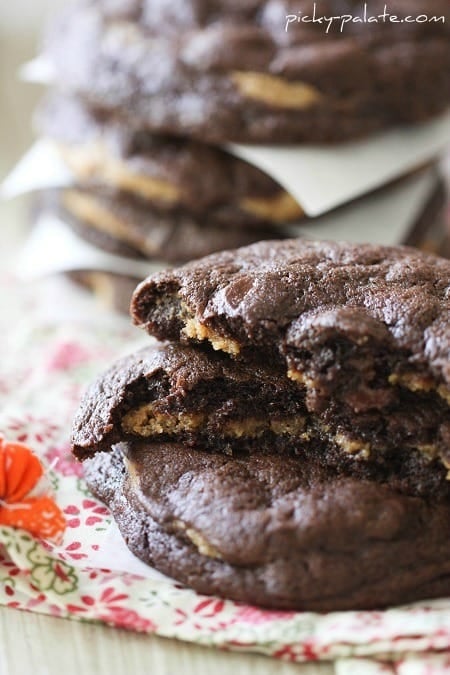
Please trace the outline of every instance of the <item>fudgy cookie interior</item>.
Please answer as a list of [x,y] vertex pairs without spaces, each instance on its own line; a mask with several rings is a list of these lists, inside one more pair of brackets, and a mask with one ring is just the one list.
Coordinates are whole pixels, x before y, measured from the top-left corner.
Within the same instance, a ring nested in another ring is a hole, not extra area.
[[111,444],[123,441],[173,442],[234,456],[272,454],[302,457],[309,454],[319,463],[359,476],[367,476],[388,481],[392,466],[397,473],[398,488],[413,494],[434,494],[436,498],[445,498],[450,492],[450,482],[446,480],[445,459],[436,446],[445,413],[446,402],[437,399],[429,411],[422,400],[417,401],[409,392],[392,401],[387,411],[372,409],[356,415],[349,410],[345,417],[342,406],[328,407],[323,414],[308,409],[308,393],[303,384],[288,378],[280,368],[234,362],[227,355],[205,352],[195,347],[168,344],[148,348],[117,363],[87,391],[76,418],[73,432],[74,452],[81,458],[109,448]]
[[234,251],[224,252],[154,276],[141,284],[133,295],[132,312],[136,323],[158,338],[176,340],[228,354],[237,363],[275,364],[298,388],[297,396],[304,402],[307,432],[314,440],[341,447],[345,453],[369,458],[389,450],[408,448],[416,450],[427,459],[439,458],[450,469],[450,380],[448,351],[450,267],[449,261],[408,249],[292,240],[281,242],[264,242]]

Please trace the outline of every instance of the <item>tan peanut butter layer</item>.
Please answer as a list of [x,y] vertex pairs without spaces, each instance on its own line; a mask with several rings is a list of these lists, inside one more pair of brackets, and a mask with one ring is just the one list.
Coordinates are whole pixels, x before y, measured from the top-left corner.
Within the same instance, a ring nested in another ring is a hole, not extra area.
[[[146,438],[154,438],[160,435],[175,436],[180,433],[201,430],[207,426],[208,418],[207,414],[193,413],[163,414],[156,410],[158,403],[148,403],[128,412],[121,421],[122,429],[127,433]],[[306,430],[307,418],[299,415],[294,417],[283,419],[269,419],[247,418],[243,420],[231,420],[221,424],[219,435],[225,438],[257,438],[269,431],[281,436],[286,435],[298,438],[299,442],[309,440],[315,429]],[[327,434],[341,450],[350,455],[358,455],[359,459],[367,460],[370,456],[370,443],[352,438],[343,433],[331,434],[328,426],[320,425],[322,433]],[[428,445],[416,447],[428,457],[434,458],[436,454],[436,447]]]
[[131,270],[129,275],[120,274],[108,271],[92,270],[76,270],[67,272],[68,277],[77,284],[91,291],[100,302],[104,306],[108,309],[124,314],[128,314],[132,294],[139,280],[138,278],[131,275]]
[[[450,392],[449,388],[441,384],[439,385],[432,377],[424,377],[418,374],[411,373],[399,374],[394,373],[388,376],[387,380],[390,385],[404,387],[413,392],[435,392],[450,405]],[[319,386],[319,382],[300,371],[289,367],[286,375],[292,380],[304,385],[308,389],[313,390]]]
[[144,404],[137,409],[129,411],[124,417],[121,422],[122,429],[126,432],[136,434],[145,437],[160,434],[175,434],[187,431],[194,431],[203,425],[207,417],[201,413],[194,414],[192,413],[181,412],[175,415],[161,413],[156,408],[157,404],[151,403],[149,404]]
[[223,558],[221,554],[202,534],[179,519],[177,519],[172,522],[172,526],[177,530],[183,532],[194,545],[201,554],[213,559],[221,560]]
[[[175,435],[187,431],[197,431],[206,426],[208,419],[207,414],[195,413],[162,414],[156,410],[158,403],[153,402],[128,412],[121,421],[122,428],[125,432],[144,438],[156,438],[160,435]],[[269,419],[247,418],[243,420],[233,420],[223,423],[220,430],[220,435],[226,438],[257,438],[267,431],[271,431],[278,435],[290,435],[298,438],[299,442],[310,440],[315,428],[306,429],[307,418],[299,416],[283,419]],[[370,456],[370,444],[366,442],[352,438],[342,433],[331,435],[329,425],[320,425],[321,432],[328,435],[344,452],[350,455],[357,455],[361,459],[367,460]],[[427,445],[416,448],[432,459],[436,456],[436,447]]]
[[[83,146],[67,145],[58,144],[58,148],[66,164],[80,181],[97,183],[107,187],[123,190],[152,203],[173,207],[190,204],[182,188],[163,179],[136,172],[131,169],[129,163],[113,157],[100,141]],[[296,200],[288,193],[280,188],[274,196],[249,195],[240,199],[237,204],[241,211],[261,220],[281,224],[295,221],[303,218],[305,213]]]
[[113,157],[102,143],[98,142],[82,146],[58,145],[59,149],[64,160],[79,180],[97,182],[130,192],[150,201],[164,202],[170,204],[175,204],[182,201],[182,192],[179,187],[165,180],[131,171],[128,163]]
[[308,388],[314,388],[315,384],[314,380],[306,375],[306,374],[298,370],[292,368],[288,368],[287,373],[288,378],[301,384]]
[[[222,557],[219,551],[199,532],[182,520],[176,517],[170,524],[170,528],[185,535],[197,549],[202,554],[214,559],[221,559]],[[128,478],[131,484],[139,491],[140,481],[139,465],[129,457],[122,457],[127,469]]]
[[[158,402],[144,404],[135,409],[128,411],[121,421],[122,429],[126,432],[145,437],[149,437],[161,434],[173,435],[182,432],[198,430],[207,426],[208,420],[208,414],[183,412],[177,413],[163,413],[157,410]],[[277,434],[296,435],[304,430],[306,419],[300,416],[277,419],[250,417],[240,420],[228,420],[222,424],[219,432],[221,436],[233,438],[255,438],[268,431],[272,431]]]
[[103,190],[91,187],[90,189],[75,188],[62,190],[59,194],[59,206],[65,215],[69,215],[69,223],[81,237],[90,241],[93,245],[119,255],[134,258],[138,257],[162,261],[161,267],[181,263],[230,246],[241,245],[283,234],[265,226],[239,227],[231,228],[225,227],[219,222],[204,221],[201,216],[175,212],[163,212],[123,195],[115,195]]
[[283,191],[273,197],[248,197],[241,200],[239,204],[241,209],[264,219],[281,224],[291,222],[297,219],[303,218],[305,214],[303,209],[293,197],[288,193]]
[[236,71],[232,73],[231,78],[239,90],[242,96],[270,106],[274,108],[284,108],[298,110],[303,110],[311,107],[322,101],[323,96],[318,89],[304,82],[292,82],[276,77],[262,73],[254,72],[246,72]]
[[[430,459],[430,461],[435,459],[438,455],[438,449],[436,445],[428,444],[422,444],[417,446],[417,449],[421,454]],[[445,467],[445,462],[443,462],[443,463]]]
[[240,351],[240,344],[236,341],[222,336],[217,332],[201,323],[194,318],[188,318],[183,329],[183,333],[189,338],[201,341],[209,341],[215,351],[223,351],[232,355],[238,355]]
[[430,392],[434,391],[450,405],[450,389],[446,386],[442,384],[438,384],[433,378],[411,373],[397,374],[393,373],[388,379],[389,383],[393,385],[398,385],[406,388],[413,392]]
[[370,455],[370,443],[355,440],[348,437],[344,434],[340,433],[335,435],[335,440],[338,446],[345,452],[351,455],[359,455],[361,458],[368,459]]
[[116,296],[113,282],[110,274],[97,271],[88,271],[83,273],[83,279],[86,284],[96,295],[104,306],[111,309],[115,309],[115,296]]
[[[63,205],[69,213],[92,227],[113,237],[132,245],[137,243],[132,228],[112,211],[106,208],[99,199],[90,193],[86,193],[76,190],[65,190],[62,197]],[[156,246],[152,246],[151,239],[144,242],[146,253],[151,254],[156,252]]]

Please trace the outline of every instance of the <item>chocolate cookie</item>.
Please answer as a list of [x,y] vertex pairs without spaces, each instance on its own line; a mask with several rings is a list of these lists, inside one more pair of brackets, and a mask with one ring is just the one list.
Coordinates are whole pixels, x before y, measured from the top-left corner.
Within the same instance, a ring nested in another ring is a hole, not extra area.
[[83,400],[73,426],[74,453],[80,458],[105,449],[127,437],[170,440],[194,445],[210,443],[228,453],[239,448],[247,449],[255,443],[260,451],[278,441],[283,445],[283,435],[299,438],[304,429],[304,406],[296,385],[277,369],[268,370],[245,364],[237,364],[220,354],[208,354],[192,347],[175,344],[167,344],[147,348],[118,362],[91,386]]
[[341,446],[343,452],[363,459],[375,456],[389,448],[415,447],[424,457],[438,458],[450,469],[450,261],[407,248],[296,240],[263,242],[241,249],[221,253],[150,277],[137,288],[132,303],[133,320],[158,338],[201,344],[229,354],[238,360],[278,365],[297,386],[313,422],[321,430],[322,437]]
[[43,102],[38,112],[36,123],[39,132],[54,140],[64,160],[76,176],[78,184],[86,188],[108,190],[111,196],[129,197],[154,213],[184,215],[232,228],[245,227],[261,227],[300,220],[304,212],[294,199],[266,174],[250,164],[218,148],[190,140],[151,134],[131,119],[125,122],[113,114],[87,107],[80,99],[54,94]]
[[[50,195],[41,195],[40,200],[44,208],[59,211],[62,217],[80,236],[102,249],[122,256],[165,261],[166,265],[179,264],[219,251],[269,239],[287,239],[297,228],[253,226],[246,228],[240,222],[238,227],[229,227],[225,223],[209,218],[204,219],[191,216],[187,211],[161,212],[124,193],[117,194],[103,187],[85,187],[75,186]],[[446,234],[442,216],[446,196],[442,178],[436,175],[434,189],[403,241],[398,241],[439,253]],[[395,189],[408,179],[407,177],[377,191],[380,195],[392,193],[395,200]],[[305,220],[305,224],[320,226],[321,219]],[[340,228],[336,227],[336,238],[340,239]],[[334,213],[338,219],[341,215],[339,208]]]
[[450,509],[448,501],[442,503],[403,494],[385,483],[357,479],[341,475],[319,465],[311,458],[295,459],[269,455],[233,458],[174,445],[133,442],[114,447],[114,452],[100,453],[84,462],[86,479],[94,493],[110,506],[127,544],[136,555],[162,572],[202,593],[213,594],[243,602],[281,609],[320,611],[381,608],[389,605],[449,595],[450,591]]
[[361,478],[382,479],[396,471],[395,483],[391,474],[391,486],[416,495],[432,495],[434,499],[450,497],[450,483],[439,452],[444,453],[439,438],[449,414],[443,402],[433,400],[434,408],[423,397],[416,401],[411,394],[393,390],[383,408],[357,414],[333,401],[324,415],[308,408],[308,391],[286,376],[281,367],[234,361],[219,353],[209,353],[196,348],[176,343],[150,347],[117,362],[89,388],[81,403],[73,425],[72,442],[75,455],[81,459],[109,449],[118,442],[144,439],[149,442],[165,441],[235,456],[261,454],[296,456],[302,463],[305,457],[315,458],[316,463]]
[[[315,13],[321,21],[313,20],[313,4],[307,0],[255,0],[231,4],[222,0],[178,0],[169,3],[137,0],[125,3],[83,1],[65,11],[50,31],[45,52],[53,65],[58,86],[69,88],[103,109],[118,111],[126,118],[132,110],[133,119],[149,129],[219,142],[231,141],[272,143],[342,141],[395,125],[415,123],[444,111],[450,103],[449,73],[450,65],[450,14],[447,0],[428,0],[424,19],[424,4],[418,0],[392,0],[387,11],[397,20],[364,21],[364,4],[356,0],[323,0]],[[368,9],[370,16],[384,15],[385,0],[373,0]],[[342,21],[329,26],[324,18],[344,15],[355,18],[342,25]],[[308,22],[294,20],[306,14]]]
[[244,228],[238,227],[227,227],[223,223],[203,220],[186,212],[162,213],[124,195],[115,196],[104,190],[75,187],[62,190],[59,195],[60,209],[65,220],[82,236],[101,248],[126,256],[165,261],[168,265],[182,263],[221,250],[245,245],[266,239],[288,237],[281,228],[257,227]]
[[266,242],[208,257],[180,268],[158,274],[141,284],[133,299],[134,317],[158,337],[167,337],[177,342],[155,345],[118,361],[87,390],[74,422],[72,439],[74,454],[84,461],[88,486],[111,507],[128,547],[143,560],[198,591],[269,607],[317,611],[373,608],[444,595],[450,591],[449,538],[450,507],[449,314],[450,262],[409,249],[292,240],[284,242]]
[[[446,203],[444,186],[441,178],[418,219],[408,233],[405,242],[422,250],[450,258],[450,233],[443,217],[443,210]],[[123,314],[128,314],[132,295],[137,285],[143,280],[137,276],[123,276],[112,271],[102,270],[81,270],[68,273],[72,280],[88,288],[101,300],[102,304]],[[95,228],[91,227],[71,216],[69,220],[72,228],[84,239],[104,250],[120,255],[131,257],[143,257],[137,250],[125,245],[123,241],[118,240]],[[161,263],[161,268],[170,266],[166,263]],[[276,234],[281,234],[279,229]]]
[[450,258],[449,238],[450,236],[450,222],[447,216],[448,192],[446,184],[442,177],[438,175],[436,186],[426,202],[422,210],[417,219],[406,236],[405,241],[401,242],[407,245],[416,247],[425,252],[432,253],[446,258]]

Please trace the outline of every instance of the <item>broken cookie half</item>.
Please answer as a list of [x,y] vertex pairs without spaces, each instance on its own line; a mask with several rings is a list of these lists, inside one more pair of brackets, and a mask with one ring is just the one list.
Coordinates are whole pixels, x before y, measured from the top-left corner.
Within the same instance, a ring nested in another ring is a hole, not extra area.
[[136,323],[156,337],[205,347],[228,355],[235,363],[275,364],[298,388],[297,397],[303,400],[308,416],[308,432],[312,423],[326,441],[339,444],[344,452],[365,457],[377,455],[389,448],[411,448],[431,459],[438,457],[450,469],[450,262],[409,248],[292,240],[279,242],[265,242],[213,255],[178,268],[154,275],[137,287],[132,304],[132,314]]
[[92,385],[84,397],[74,422],[73,433],[74,452],[81,460],[117,443],[138,441],[181,443],[189,447],[236,456],[270,454],[303,458],[308,454],[315,457],[318,463],[359,475],[380,475],[389,473],[391,465],[408,464],[403,476],[403,487],[414,494],[433,492],[435,497],[450,494],[450,482],[446,481],[445,459],[435,448],[442,418],[442,407],[429,412],[424,421],[424,413],[411,402],[409,416],[403,408],[404,401],[392,403],[385,421],[380,412],[370,411],[352,417],[321,415],[308,410],[306,390],[290,379],[280,368],[237,362],[219,353],[208,353],[192,346],[168,343],[146,348],[119,361]]

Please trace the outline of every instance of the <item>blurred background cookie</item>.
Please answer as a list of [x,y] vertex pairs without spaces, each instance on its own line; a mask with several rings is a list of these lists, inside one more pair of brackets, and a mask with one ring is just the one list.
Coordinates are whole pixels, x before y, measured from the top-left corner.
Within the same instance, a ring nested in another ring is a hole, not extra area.
[[[132,117],[151,130],[195,137],[216,142],[232,141],[265,143],[296,142],[318,143],[342,141],[396,125],[419,122],[445,110],[450,102],[450,15],[447,0],[432,0],[426,4],[426,14],[447,20],[406,21],[406,17],[424,17],[424,4],[417,0],[392,0],[388,9],[399,21],[362,22],[365,4],[355,0],[325,0],[316,9],[322,17],[349,15],[361,19],[341,26],[337,20],[328,30],[324,22],[289,22],[288,17],[312,14],[310,1],[258,0],[238,4],[221,1],[178,0],[170,3],[137,0],[123,5],[111,2],[79,2],[61,15],[46,39],[46,53],[52,65],[58,85],[66,87],[98,106]],[[368,10],[373,17],[385,12],[384,0],[374,0]]]

